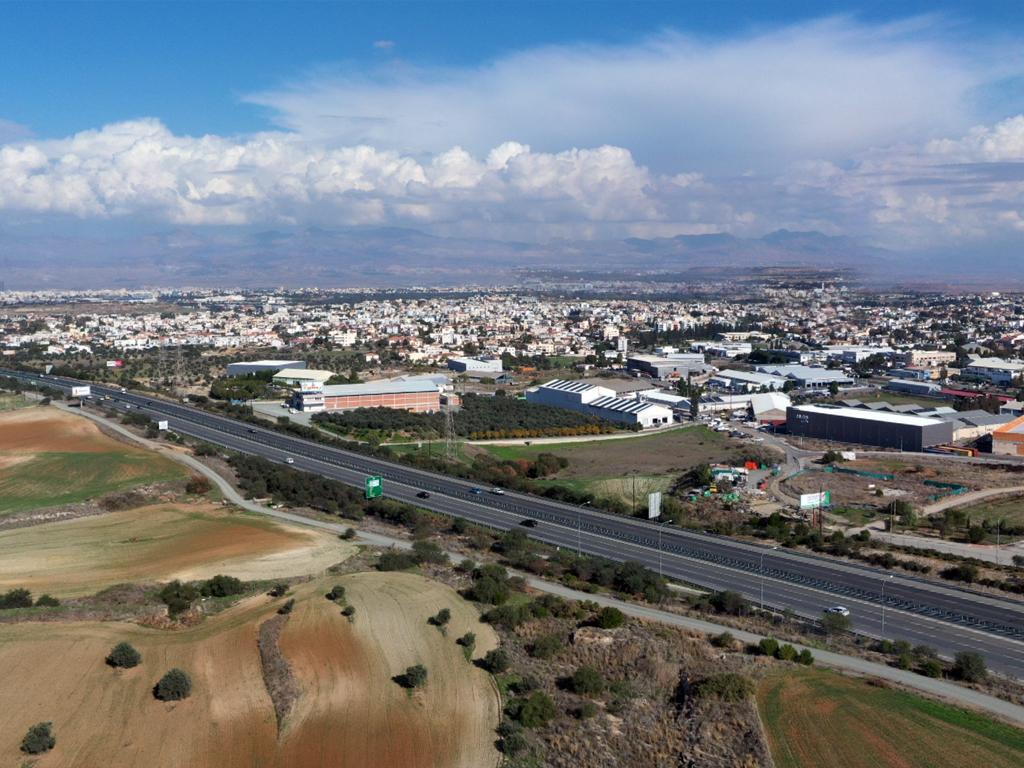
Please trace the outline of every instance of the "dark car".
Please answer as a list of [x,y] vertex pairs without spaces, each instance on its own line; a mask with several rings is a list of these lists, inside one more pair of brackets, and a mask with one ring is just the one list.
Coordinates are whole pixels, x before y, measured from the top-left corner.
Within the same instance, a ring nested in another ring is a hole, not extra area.
[[483,492],[482,488],[476,487],[472,487],[469,492],[473,494],[482,494]]
[[535,519],[525,519],[520,522],[521,526],[533,528],[537,527],[538,523]]
[[421,491],[416,494],[417,498],[425,499],[430,497],[429,493],[425,491]]

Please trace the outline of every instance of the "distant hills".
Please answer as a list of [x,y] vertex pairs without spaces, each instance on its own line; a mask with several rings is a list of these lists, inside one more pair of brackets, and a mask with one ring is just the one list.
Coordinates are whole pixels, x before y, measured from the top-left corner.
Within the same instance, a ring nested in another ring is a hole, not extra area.
[[758,238],[742,238],[727,234],[685,235],[665,238],[585,241],[566,240],[532,243],[434,236],[414,229],[369,227],[329,229],[308,227],[247,231],[232,229],[176,230],[139,235],[67,237],[45,234],[21,235],[0,231],[0,277],[9,289],[125,287],[204,287],[448,285],[464,283],[497,284],[513,281],[517,271],[536,269],[685,272],[787,265],[850,269],[870,282],[874,277],[913,276],[912,264],[891,252],[867,246],[852,238],[830,236],[820,233],[779,230]]

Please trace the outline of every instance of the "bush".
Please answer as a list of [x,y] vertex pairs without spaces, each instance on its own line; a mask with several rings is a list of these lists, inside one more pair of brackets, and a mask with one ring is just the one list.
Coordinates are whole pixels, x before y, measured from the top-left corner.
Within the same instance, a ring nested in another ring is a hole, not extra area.
[[186,484],[185,489],[186,493],[194,495],[203,495],[212,491],[212,485],[209,479],[202,475],[192,475]]
[[983,680],[987,677],[987,667],[983,656],[975,652],[962,651],[956,654],[953,665],[952,672],[955,677],[966,682],[979,682]]
[[758,652],[762,655],[775,657],[779,650],[779,644],[777,640],[770,637],[766,637],[761,640],[758,645]]
[[506,651],[499,648],[488,651],[484,657],[483,662],[483,667],[493,674],[498,674],[506,671],[510,665],[510,659]]
[[278,610],[278,615],[286,615],[291,613],[294,607],[295,603],[294,598],[291,598],[282,605]]
[[476,638],[475,633],[471,632],[467,632],[461,637],[456,640],[456,643],[463,648],[463,652],[467,660],[471,659],[475,648]]
[[58,599],[48,594],[43,594],[36,600],[35,605],[37,607],[56,607],[60,605],[60,603]]
[[488,623],[509,630],[513,630],[532,617],[532,613],[528,605],[509,605],[505,604],[494,608],[486,612],[481,618]]
[[354,606],[348,605],[342,609],[341,614],[347,618],[351,621],[355,614],[356,610]]
[[926,677],[935,678],[941,678],[943,674],[943,665],[937,658],[930,658],[923,661],[920,667],[920,673]]
[[709,603],[716,613],[739,616],[745,615],[749,613],[750,607],[748,601],[738,593],[733,591],[724,591],[715,593],[709,598]]
[[398,571],[407,570],[416,566],[418,561],[410,554],[393,550],[388,550],[381,554],[376,566],[379,571]]
[[284,583],[277,583],[270,589],[268,593],[271,597],[275,597],[275,598],[284,596],[288,590],[288,584]]
[[51,722],[41,722],[34,725],[29,728],[21,743],[21,751],[33,755],[44,753],[54,748],[56,740],[53,734]]
[[404,687],[411,690],[423,687],[426,683],[428,674],[427,670],[423,665],[417,664],[407,668],[404,673],[397,678],[397,682]]
[[611,629],[623,626],[626,622],[626,616],[622,611],[614,607],[609,606],[601,609],[596,616],[594,621],[595,625],[603,629]]
[[513,720],[503,720],[497,730],[499,737],[499,748],[502,753],[509,756],[513,756],[521,752],[528,746],[528,742],[522,732],[521,726]]
[[238,578],[224,575],[217,575],[202,583],[200,587],[200,592],[203,596],[212,597],[223,597],[240,594],[244,592],[244,585]]
[[734,648],[736,642],[734,637],[729,631],[725,631],[710,638],[710,643],[715,647],[725,649],[730,649]]
[[559,634],[548,634],[540,637],[535,640],[530,648],[530,655],[535,658],[544,659],[549,659],[553,657],[563,649],[565,645],[564,638]]
[[544,726],[558,715],[554,701],[545,693],[537,690],[526,699],[514,699],[509,705],[509,713],[525,728],[536,728]]
[[944,569],[940,572],[940,576],[948,580],[955,580],[970,584],[978,579],[979,572],[977,566],[967,563]]
[[429,541],[415,541],[412,546],[413,556],[417,563],[424,563],[443,564],[448,562],[448,556],[440,547],[437,543]]
[[597,714],[598,708],[594,702],[590,701],[585,701],[576,711],[577,718],[583,720],[591,718]]
[[154,691],[155,697],[163,701],[173,701],[182,700],[190,696],[192,688],[191,680],[188,674],[179,668],[171,668],[160,680],[156,685]]
[[478,578],[468,591],[467,596],[474,601],[496,605],[500,605],[506,602],[510,595],[510,588],[507,577],[502,581],[487,574]]
[[596,696],[601,694],[605,688],[605,682],[603,677],[597,669],[591,666],[584,665],[577,668],[568,681],[568,688],[577,694],[587,696]]
[[107,665],[117,668],[132,668],[138,665],[141,661],[141,655],[129,642],[121,642],[114,646],[106,658]]
[[730,702],[740,702],[752,695],[754,688],[753,684],[748,678],[736,673],[721,673],[704,679],[696,685],[696,693],[703,698],[714,698]]
[[852,621],[850,617],[841,614],[828,612],[823,612],[821,618],[821,624],[826,634],[831,634],[849,631],[852,625]]
[[351,540],[356,538],[357,534],[356,530],[352,527],[348,527],[340,536],[343,540]]
[[796,661],[798,657],[798,653],[795,647],[788,643],[780,646],[776,654],[776,658],[785,661]]
[[801,650],[796,659],[799,664],[806,666],[811,666],[815,660],[810,650],[806,649]]
[[0,609],[26,608],[32,607],[33,601],[29,590],[21,588],[15,588],[0,596]]

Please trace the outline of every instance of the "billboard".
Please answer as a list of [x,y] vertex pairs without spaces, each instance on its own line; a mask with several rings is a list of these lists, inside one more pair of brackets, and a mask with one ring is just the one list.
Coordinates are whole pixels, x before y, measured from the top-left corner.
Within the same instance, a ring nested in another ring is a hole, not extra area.
[[652,519],[660,517],[661,513],[660,509],[662,498],[662,493],[658,491],[649,493],[648,498],[648,518]]
[[89,397],[91,392],[90,386],[73,386],[71,389],[71,396],[76,398]]
[[124,363],[123,360],[117,359],[119,360],[110,360],[106,361],[106,367],[111,368],[118,368],[123,367]]
[[158,430],[168,430],[168,420],[162,420],[157,422]]
[[371,499],[381,497],[383,492],[382,479],[380,476],[368,476],[365,481],[365,499]]
[[827,507],[831,506],[831,491],[824,491],[819,493],[805,494],[801,494],[800,499],[800,509],[817,509],[823,507]]

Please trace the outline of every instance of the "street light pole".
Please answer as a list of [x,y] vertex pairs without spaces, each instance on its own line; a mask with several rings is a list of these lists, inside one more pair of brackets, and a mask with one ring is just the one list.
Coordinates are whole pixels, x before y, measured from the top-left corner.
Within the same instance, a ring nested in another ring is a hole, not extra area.
[[577,557],[581,557],[581,526],[582,508],[586,506],[590,505],[591,501],[587,501],[577,507]]
[[882,639],[885,640],[885,588],[886,582],[894,578],[893,575],[888,575],[887,577],[882,579],[881,593],[882,597],[881,614],[881,631]]

